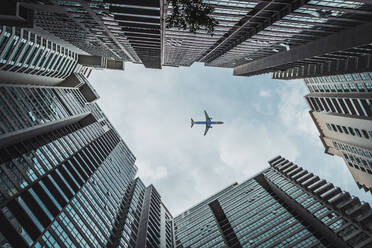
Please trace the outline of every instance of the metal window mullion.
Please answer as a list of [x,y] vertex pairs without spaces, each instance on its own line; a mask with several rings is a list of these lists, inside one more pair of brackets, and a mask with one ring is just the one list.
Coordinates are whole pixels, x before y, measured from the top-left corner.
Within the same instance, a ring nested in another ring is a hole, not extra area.
[[[85,189],[98,206],[98,208],[99,206],[101,211],[97,211],[100,213],[104,213],[103,214],[106,218],[106,219],[110,220],[111,216],[109,216],[107,212],[100,204],[100,202],[104,202],[98,195],[96,191],[93,186],[92,184],[90,188],[85,186],[84,185]],[[89,200],[88,201],[90,200],[89,197],[85,197]],[[111,229],[109,228],[108,228],[109,230]],[[89,183],[88,181],[87,183]],[[97,200],[98,199],[100,200]]]
[[[34,102],[30,97],[31,94],[36,101],[37,101],[31,90],[33,88],[18,88],[22,91],[23,91],[26,98],[27,99],[28,99],[30,105],[33,109],[32,113],[33,112],[37,112],[40,118],[45,118],[41,113],[39,110],[39,109],[36,105],[39,103],[34,103]],[[37,119],[38,125],[42,124],[41,120]]]
[[[14,132],[14,131],[18,130],[18,127],[16,127],[14,122],[11,118],[4,110],[5,109],[0,108],[0,112],[6,119],[8,123],[11,127],[14,130],[8,131],[7,129],[3,129],[6,130],[6,133]],[[1,97],[1,93],[0,95]]]
[[[21,97],[23,102],[24,102],[27,107],[29,111],[29,112],[37,114],[36,113],[40,116],[42,116],[41,115],[38,109],[35,105],[31,100],[26,92],[23,88],[14,88],[14,89],[19,92],[16,92],[21,94],[20,97]],[[39,119],[37,118],[35,118],[35,122],[37,123],[33,123],[33,127],[35,125],[40,125],[41,123]],[[30,90],[28,87],[27,92],[30,92]],[[29,115],[28,118],[31,118]]]
[[[0,93],[0,98],[1,98],[3,103],[7,106],[7,109],[11,111],[12,116],[8,116],[11,120],[11,122],[13,118],[16,119],[21,126],[21,128],[27,128],[27,126],[24,119],[23,121],[21,117],[20,119],[20,113],[16,113],[16,112],[11,104],[7,100],[1,92]],[[2,111],[5,116],[7,116],[7,114],[4,110]],[[18,130],[18,128],[15,128],[15,130]]]
[[[14,160],[10,161],[14,164],[23,176],[29,185],[33,183],[29,177],[24,170],[25,169],[20,168],[21,166],[16,159],[12,159]],[[37,178],[37,175],[33,169],[33,168],[29,166],[28,169],[29,170],[31,170],[36,176]],[[34,179],[37,180],[37,179],[38,178]]]
[[2,170],[11,182],[16,188],[17,192],[18,193],[23,190],[20,186],[19,183],[17,183],[16,179],[13,177],[12,172],[11,174],[7,168],[6,169],[5,163],[4,163],[0,165],[0,170]]
[[[59,119],[58,116],[55,116],[55,113],[51,110],[51,106],[49,106],[50,102],[46,102],[48,101],[44,99],[47,98],[45,95],[49,96],[47,91],[50,89],[42,88],[35,88],[33,92],[35,92],[35,95],[39,96],[40,102],[41,103],[40,105],[41,107],[44,111],[47,116],[48,119],[50,119],[50,121],[55,121]],[[37,97],[36,98],[37,100]]]
[[[96,240],[100,245],[105,246],[105,244],[103,244],[101,239],[98,236],[93,228],[92,228],[90,223],[88,223],[84,216],[83,216],[79,210],[79,209],[76,208],[75,204],[71,203],[73,202],[71,200],[70,206],[74,209],[76,213],[82,221],[86,227],[93,235]],[[77,201],[76,196],[74,199]],[[102,230],[100,230],[101,232],[102,234]]]
[[[5,89],[9,95],[10,97],[17,106],[22,113],[16,113],[19,115],[23,113],[25,121],[26,121],[29,126],[34,126],[34,125],[25,111],[20,104],[20,100],[24,105],[26,108],[26,104],[21,100],[23,99],[16,99],[13,95],[10,89],[10,87],[5,87]],[[17,92],[13,91],[14,94],[17,94],[15,93]],[[14,87],[13,90],[15,89]]]
[[[82,232],[80,225],[77,224],[77,221],[75,221],[75,218],[68,212],[66,206],[63,211],[66,216],[66,217],[72,225],[73,225],[75,230],[76,230],[89,246],[90,247],[94,247],[90,239],[86,234],[87,233]],[[67,207],[70,204],[66,204]]]

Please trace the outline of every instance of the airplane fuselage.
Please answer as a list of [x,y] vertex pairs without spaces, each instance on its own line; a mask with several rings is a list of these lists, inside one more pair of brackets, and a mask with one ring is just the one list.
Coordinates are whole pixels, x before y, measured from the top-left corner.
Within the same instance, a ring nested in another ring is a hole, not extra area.
[[194,124],[207,125],[222,124],[224,123],[221,121],[195,121]]
[[212,125],[224,124],[224,122],[220,121],[212,121],[212,119],[204,109],[204,113],[205,115],[206,121],[197,121],[195,122],[191,117],[191,128],[195,125],[193,124],[201,125],[205,125],[205,129],[204,136],[205,136],[210,128],[212,128]]

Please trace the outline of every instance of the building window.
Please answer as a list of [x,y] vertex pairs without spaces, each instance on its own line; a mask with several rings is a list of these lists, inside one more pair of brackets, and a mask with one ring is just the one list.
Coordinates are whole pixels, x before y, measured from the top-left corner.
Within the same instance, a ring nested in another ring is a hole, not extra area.
[[338,232],[338,235],[342,237],[345,237],[357,230],[357,227],[353,225],[348,225],[350,226],[345,227],[342,231]]
[[345,74],[347,75],[344,75],[346,79],[346,81],[352,81],[353,80],[351,75],[349,74]]
[[337,131],[336,126],[333,124],[331,124],[332,128],[336,133]]
[[342,75],[338,75],[338,81],[340,82],[344,82],[345,80],[344,76]]
[[355,131],[359,137],[362,137],[361,133],[360,133],[359,129],[355,128]]
[[368,80],[369,78],[367,74],[368,73],[360,73],[360,75],[363,81],[364,80]]
[[362,83],[357,83],[357,87],[359,90],[360,91],[365,91],[364,87]]
[[353,79],[357,81],[361,80],[361,78],[359,74],[352,74]]
[[351,135],[355,136],[354,130],[350,127],[348,128],[350,133],[351,133]]
[[349,134],[349,133],[346,127],[344,126],[342,126],[343,131],[347,134]]
[[351,90],[352,91],[357,91],[357,89],[355,85],[356,84],[351,83],[350,82],[349,87]]
[[369,83],[365,83],[365,85],[368,91],[372,91],[372,83],[368,82]]
[[369,136],[366,130],[362,129],[361,131],[362,131],[364,137],[368,139],[369,139]]

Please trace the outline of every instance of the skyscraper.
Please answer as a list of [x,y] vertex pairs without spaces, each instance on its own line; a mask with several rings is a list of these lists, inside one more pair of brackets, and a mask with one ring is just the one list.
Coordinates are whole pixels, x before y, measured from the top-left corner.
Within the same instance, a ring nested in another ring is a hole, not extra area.
[[[167,247],[288,247],[353,247],[366,248],[371,246],[372,213],[369,205],[281,157],[270,160],[271,167],[241,184],[234,184],[173,219],[153,184],[147,187],[136,175],[135,157],[96,103],[99,96],[86,79],[92,68],[124,69],[124,61],[143,64],[149,68],[159,68],[163,65],[176,66],[188,66],[197,61],[213,66],[236,67],[236,75],[251,75],[280,69],[274,76],[293,78],[318,75],[331,75],[349,70],[364,70],[370,67],[369,49],[370,37],[369,31],[370,5],[364,0],[346,1],[333,0],[315,1],[266,1],[262,0],[238,1],[211,1],[217,11],[213,14],[220,22],[213,37],[201,32],[194,34],[178,30],[166,30],[164,20],[168,10],[165,1],[93,0],[51,1],[5,1],[0,11],[1,28],[0,41],[0,198],[0,245],[16,247]],[[371,104],[368,94],[361,97],[350,94],[322,97],[315,94],[307,98],[314,108],[313,117],[320,123],[326,120],[318,110],[345,114],[339,118],[345,123],[348,116],[358,116],[358,122],[348,132],[367,139],[372,138],[368,130]],[[351,147],[349,140],[340,143],[338,137],[327,134],[334,147],[330,150],[344,157],[357,172],[359,186],[366,187],[370,172],[370,151]],[[370,91],[370,81],[342,84],[342,91]],[[325,123],[329,131],[347,132],[341,124]],[[309,86],[314,92],[339,88]],[[360,39],[348,39],[353,35],[359,33]],[[361,159],[351,152],[366,156]],[[332,47],[325,43],[334,42]]]
[[136,246],[137,248],[164,247],[168,248],[173,247],[173,217],[161,201],[160,195],[152,184],[150,186],[146,188],[144,195],[144,203],[140,221],[139,226],[138,236]]
[[202,62],[209,66],[234,68],[234,75],[248,76],[271,72],[275,72],[282,77],[286,75],[294,76],[324,74],[359,71],[370,67],[368,47],[372,39],[369,35],[370,26],[367,20],[371,18],[371,4],[367,1],[344,1],[336,0],[314,1],[228,1],[221,0],[209,2],[215,9],[213,16],[220,22],[216,27],[215,35],[211,36],[202,31],[193,34],[175,29],[167,29],[164,44],[164,65],[189,66],[194,62]]
[[[163,33],[163,20],[162,15],[164,7],[164,0],[152,1],[118,1],[114,0],[100,1],[87,0],[63,1],[54,1],[44,0],[36,2],[29,0],[22,1],[7,1],[0,12],[0,22],[6,25],[29,28],[33,32],[38,33],[42,33],[46,36],[54,36],[75,47],[79,54],[104,57],[116,61],[127,61],[135,63],[142,63],[145,67],[152,68],[161,68],[161,60]],[[28,13],[26,18],[26,14],[19,15],[23,13]]]
[[[261,33],[268,44],[260,45],[264,47],[249,54],[244,53],[244,49],[252,49],[251,47],[245,48],[242,42],[240,56],[249,55],[247,59],[254,59],[244,63],[238,62],[234,69],[234,75],[245,76],[250,76],[270,72],[277,72],[277,78],[313,76],[331,75],[363,71],[370,67],[368,50],[372,38],[367,31],[371,28],[367,20],[371,18],[371,3],[364,1],[348,1],[328,0],[326,1],[292,1],[291,9],[282,8],[273,14],[274,18],[269,18],[267,26]],[[230,51],[237,52],[238,46]],[[259,32],[257,36],[262,37]]]
[[140,179],[135,177],[136,171],[135,158],[117,132],[96,103],[99,96],[87,79],[92,69],[123,69],[123,61],[99,55],[91,55],[74,46],[40,29],[27,30],[20,27],[2,26],[0,37],[0,84],[0,218],[2,224],[0,228],[0,246],[7,247],[134,247],[139,243],[146,245],[141,247],[173,247],[172,217],[162,202],[160,196],[153,186],[146,187]]
[[148,247],[172,247],[173,238],[171,216],[164,206],[159,195],[153,186],[146,188],[139,178],[134,179],[137,170],[134,156],[95,102],[98,96],[81,74],[74,73],[59,87],[4,84],[0,85],[0,221],[0,244],[17,247],[132,247],[151,238],[155,240]]
[[372,137],[372,100],[370,92],[372,92],[372,73],[368,72],[320,77],[306,78],[305,83],[310,92],[305,97],[311,109],[310,114],[320,133],[320,137],[325,148],[325,153],[342,157],[359,187],[371,191],[372,189],[372,145],[371,141]]
[[46,31],[78,49],[80,54],[103,57],[114,60],[141,63],[148,68],[159,68],[163,65],[168,66],[189,66],[196,62],[202,62],[209,66],[234,68],[234,75],[249,76],[274,71],[277,78],[324,75],[333,75],[343,73],[360,72],[371,67],[369,63],[369,44],[372,40],[368,31],[371,27],[369,22],[372,12],[371,2],[363,0],[344,1],[340,0],[308,1],[292,0],[269,1],[261,0],[241,1],[228,1],[224,0],[208,1],[215,9],[213,15],[219,22],[212,37],[203,30],[193,33],[175,28],[166,28],[166,17],[171,14],[172,8],[165,0],[148,1],[110,0],[101,1],[85,0],[63,1],[39,1],[24,0],[20,1],[8,1],[0,13],[0,21],[5,25],[29,28],[36,33]]
[[[61,242],[70,245],[78,243],[90,246],[104,246],[107,242],[120,201],[136,172],[135,159],[123,141],[95,103],[89,103],[80,88],[2,85],[0,89],[1,115],[1,214],[1,232],[14,247],[25,247],[37,244],[53,246]],[[75,236],[75,240],[71,239],[71,235]]]
[[[201,58],[212,49],[214,45],[221,41],[227,34],[233,30],[239,21],[245,18],[249,11],[256,6],[257,6],[259,1],[234,1],[219,0],[215,1],[205,1],[211,4],[216,9],[212,15],[216,19],[220,22],[216,27],[213,36],[212,36],[205,31],[201,30],[194,34],[189,32],[188,30],[180,30],[176,28],[165,29],[164,52],[164,65],[171,66],[190,66],[195,62],[201,62]],[[170,15],[171,8],[169,5],[168,10],[168,15]]]
[[1,26],[0,43],[0,75],[2,79],[8,83],[18,83],[57,84],[69,76],[74,70],[77,64],[78,54],[67,48],[51,41],[44,37],[35,34],[26,30],[17,27]]
[[176,247],[302,247],[372,247],[372,222],[371,215],[372,211],[368,203],[361,202],[355,197],[298,166],[279,156],[269,161],[271,167],[240,184],[233,184],[174,218]]

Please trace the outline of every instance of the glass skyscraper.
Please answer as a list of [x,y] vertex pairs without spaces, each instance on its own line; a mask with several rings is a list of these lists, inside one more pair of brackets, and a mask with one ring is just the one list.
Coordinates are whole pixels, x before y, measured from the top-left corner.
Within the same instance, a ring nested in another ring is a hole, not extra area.
[[[137,243],[144,243],[140,247],[159,247],[163,244],[172,247],[173,238],[172,217],[161,201],[160,195],[153,186],[146,187],[139,178],[134,179],[137,170],[134,156],[95,102],[90,99],[92,90],[88,91],[90,85],[84,84],[78,87],[56,87],[4,84],[0,88],[0,209],[0,234],[0,245],[16,247],[135,247]],[[150,244],[146,244],[147,240],[152,240]]]
[[293,163],[279,156],[269,162],[271,167],[240,184],[235,183],[174,218],[176,248],[197,247],[296,247],[300,248],[311,247],[362,247],[366,248],[372,246],[372,211],[368,203],[360,202],[358,198],[354,197]]
[[166,18],[171,15],[172,7],[169,1],[161,0],[148,1],[140,0],[86,0],[56,1],[42,0],[38,1],[24,0],[20,1],[6,1],[0,12],[0,22],[5,25],[27,28],[36,33],[44,30],[74,47],[73,51],[84,55],[99,56],[117,61],[124,61],[143,64],[146,68],[159,68],[163,66],[190,66],[195,62],[201,62],[208,66],[234,68],[234,75],[248,76],[271,72],[278,78],[326,75],[359,72],[371,67],[369,50],[372,39],[369,34],[372,9],[371,2],[364,0],[312,0],[308,1],[288,0],[269,1],[263,0],[205,0],[216,9],[211,15],[219,22],[215,29],[214,35],[207,34],[206,30],[199,30],[195,33],[175,28],[167,28]]
[[0,36],[0,208],[0,247],[173,247],[173,218],[162,202],[159,194],[153,186],[146,187],[140,179],[135,177],[137,169],[134,156],[96,103],[99,96],[87,79],[92,69],[96,68],[123,69],[123,63],[113,58],[87,54],[73,45],[59,39],[48,33],[35,29],[31,31],[18,27],[2,26]]
[[26,79],[28,83],[36,83],[41,84],[45,82],[49,84],[56,84],[62,81],[70,75],[76,67],[77,64],[78,54],[69,49],[54,42],[45,37],[40,36],[21,28],[8,26],[0,26],[0,75],[2,79],[8,83],[19,83]]
[[90,104],[78,88],[30,86],[0,85],[1,141],[1,232],[14,247],[39,246],[47,245],[55,248],[64,244],[70,246],[105,246],[110,239],[110,233],[120,206],[137,170],[134,164],[135,158],[95,102]]

